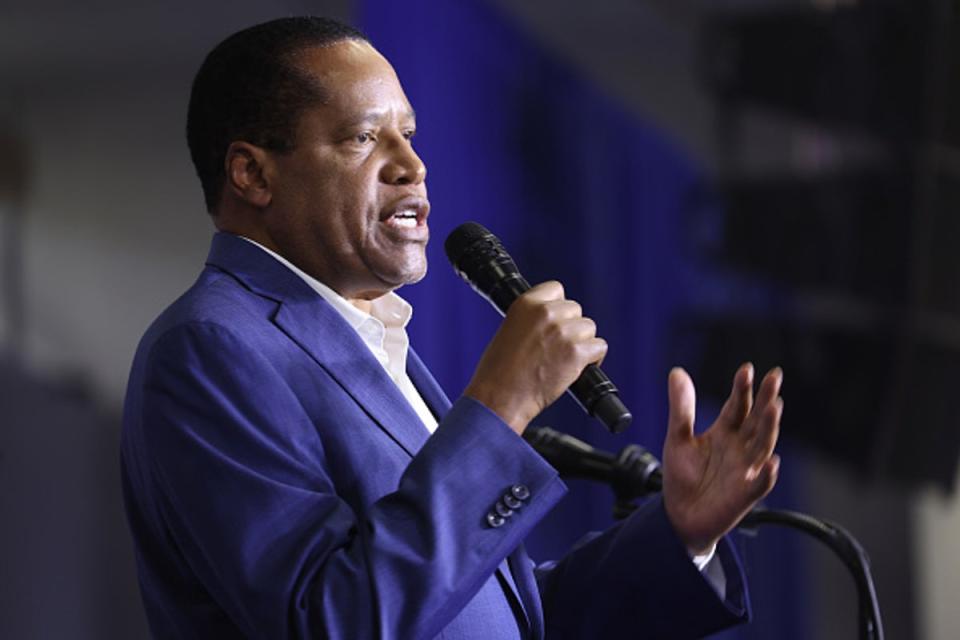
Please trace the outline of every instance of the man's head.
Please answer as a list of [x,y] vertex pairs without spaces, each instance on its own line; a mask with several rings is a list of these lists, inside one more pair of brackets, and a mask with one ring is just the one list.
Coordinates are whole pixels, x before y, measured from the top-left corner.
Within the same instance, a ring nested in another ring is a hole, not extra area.
[[293,148],[296,126],[303,111],[324,99],[317,84],[296,65],[296,55],[306,48],[327,46],[346,40],[367,41],[363,34],[350,26],[322,17],[296,17],[280,19],[251,27],[228,37],[209,53],[194,80],[188,111],[187,138],[191,156],[201,183],[208,211],[214,215],[219,204],[225,178],[224,164],[227,148],[234,140],[242,140],[276,151],[287,151]]
[[409,143],[415,129],[414,115],[391,66],[355,29],[319,17],[276,20],[230,36],[209,55],[195,79],[188,117],[188,140],[208,206],[219,228],[249,237],[276,251],[347,298],[371,299],[397,287],[420,279],[426,271],[425,247],[428,237],[425,168]]

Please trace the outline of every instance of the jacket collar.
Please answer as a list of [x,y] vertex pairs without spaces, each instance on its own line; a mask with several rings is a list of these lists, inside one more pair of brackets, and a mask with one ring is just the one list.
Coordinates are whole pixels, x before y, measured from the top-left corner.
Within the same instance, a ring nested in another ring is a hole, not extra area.
[[[263,250],[239,237],[221,232],[214,236],[206,264],[232,276],[251,292],[280,303],[271,321],[315,360],[363,409],[372,419],[412,456],[419,451],[429,434],[417,415],[358,335],[336,310],[298,276]],[[444,413],[446,409],[426,399],[435,413]],[[435,395],[432,390],[426,395]]]

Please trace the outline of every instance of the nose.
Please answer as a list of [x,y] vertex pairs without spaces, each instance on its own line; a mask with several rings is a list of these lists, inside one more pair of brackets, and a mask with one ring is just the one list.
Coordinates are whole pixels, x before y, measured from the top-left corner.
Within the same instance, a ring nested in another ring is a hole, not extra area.
[[397,141],[390,151],[390,156],[382,168],[381,179],[386,183],[394,185],[420,184],[425,181],[426,167],[412,147],[409,140],[405,138]]

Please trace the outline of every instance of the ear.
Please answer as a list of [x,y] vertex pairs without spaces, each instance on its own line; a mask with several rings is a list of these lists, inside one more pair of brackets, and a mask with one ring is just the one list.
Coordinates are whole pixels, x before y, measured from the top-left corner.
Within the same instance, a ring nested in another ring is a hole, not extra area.
[[225,170],[226,174],[225,189],[231,192],[238,198],[257,208],[263,209],[270,205],[272,198],[272,194],[267,176],[266,165],[271,161],[268,152],[262,148],[243,141],[234,141],[228,148],[225,160]]

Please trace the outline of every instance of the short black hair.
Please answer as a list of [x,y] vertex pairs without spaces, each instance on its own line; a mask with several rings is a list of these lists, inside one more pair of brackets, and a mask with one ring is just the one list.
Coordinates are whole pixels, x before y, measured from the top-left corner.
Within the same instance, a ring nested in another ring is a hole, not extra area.
[[295,65],[296,54],[307,48],[330,45],[346,40],[368,41],[365,35],[355,28],[332,19],[321,17],[292,17],[278,19],[251,27],[231,35],[212,50],[205,59],[193,82],[187,117],[187,139],[192,159],[201,183],[208,212],[213,213],[218,205],[226,177],[224,165],[227,149],[232,142],[242,140],[274,151],[287,152],[294,148],[296,127],[304,110],[323,99],[319,85]]

